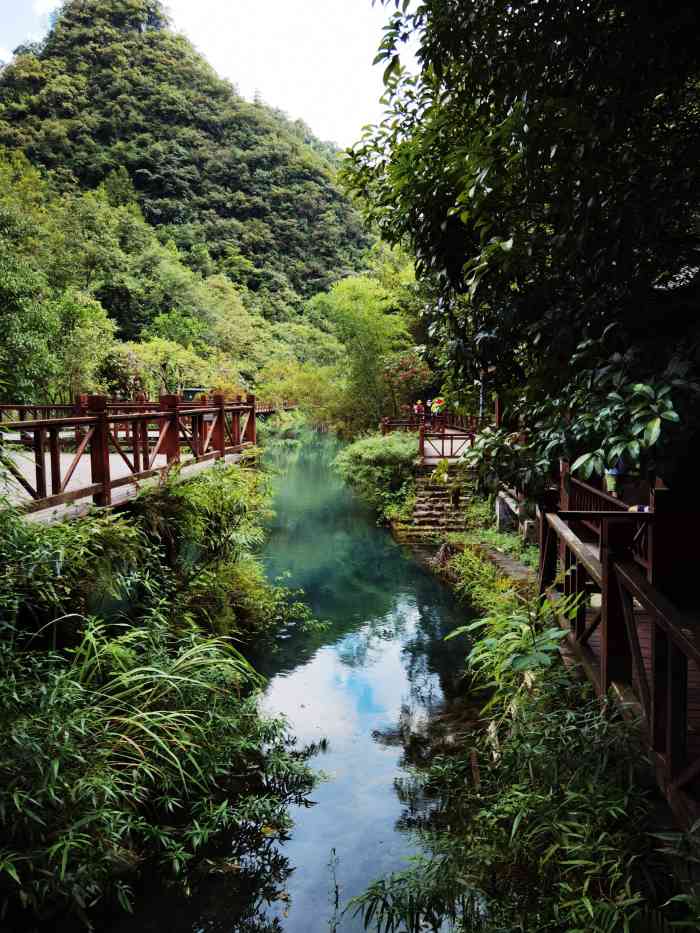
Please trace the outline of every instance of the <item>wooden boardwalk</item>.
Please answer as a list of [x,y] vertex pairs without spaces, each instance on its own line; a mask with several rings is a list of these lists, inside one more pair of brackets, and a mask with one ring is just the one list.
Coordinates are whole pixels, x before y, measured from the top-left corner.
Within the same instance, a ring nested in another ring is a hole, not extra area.
[[691,515],[665,510],[665,489],[651,489],[651,512],[629,511],[628,506],[594,487],[568,476],[564,470],[558,505],[540,512],[540,593],[560,608],[560,623],[567,633],[562,652],[579,660],[600,697],[613,693],[624,707],[640,717],[659,786],[681,825],[687,827],[700,817],[700,616],[692,599],[683,610],[673,603],[668,594],[681,595],[677,564],[689,554],[687,531],[696,527]]
[[[686,710],[687,722],[687,755],[689,759],[700,759],[700,666],[691,663],[688,667],[688,682]],[[652,617],[638,608],[635,611],[635,621],[643,664],[644,674],[647,683],[651,682],[653,674],[653,630]],[[588,645],[591,668],[589,676],[600,690],[599,674],[602,654],[601,634],[598,628],[591,636]],[[632,689],[636,711],[644,719],[644,713],[638,699],[642,690],[640,679],[635,670],[633,674]],[[589,622],[594,618],[595,610],[589,610],[588,615]]]
[[[237,462],[257,441],[257,417],[277,411],[275,405],[260,405],[253,395],[229,401],[217,395],[186,404],[179,396],[163,396],[156,402],[112,402],[101,396],[85,397],[72,411],[70,406],[49,407],[5,404],[0,406],[4,419],[0,425],[5,480],[0,490],[12,504],[41,521],[52,521],[81,514],[93,505],[117,507],[135,496],[145,483],[160,481],[175,465],[188,477],[218,461]],[[294,407],[283,402],[284,409]]]

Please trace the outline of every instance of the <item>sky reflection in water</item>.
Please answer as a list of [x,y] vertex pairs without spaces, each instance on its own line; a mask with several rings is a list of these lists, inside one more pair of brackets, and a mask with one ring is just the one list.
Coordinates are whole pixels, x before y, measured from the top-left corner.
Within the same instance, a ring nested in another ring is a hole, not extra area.
[[[464,663],[464,645],[442,639],[464,619],[451,594],[394,542],[387,531],[376,527],[374,518],[332,471],[331,462],[339,446],[332,437],[313,435],[301,449],[285,451],[279,458],[275,502],[276,514],[264,555],[271,580],[287,574],[286,584],[304,589],[316,617],[330,623],[326,631],[294,635],[281,641],[276,652],[266,647],[253,662],[270,680],[263,704],[270,713],[284,713],[301,744],[328,738],[328,750],[311,761],[329,776],[312,794],[317,806],[294,809],[295,828],[290,839],[262,856],[257,871],[276,888],[287,874],[287,898],[268,903],[260,890],[243,905],[238,884],[218,875],[201,880],[191,899],[150,884],[134,917],[116,917],[109,933],[315,933],[328,930],[337,933],[362,930],[361,921],[347,916],[339,920],[334,904],[336,879],[342,906],[377,877],[402,868],[416,846],[398,824],[405,812],[393,784],[402,774],[403,746],[398,722],[415,724],[454,690]],[[392,741],[380,741],[375,732],[390,730]]]
[[[463,665],[463,649],[441,639],[462,620],[451,594],[395,543],[333,473],[330,464],[337,444],[330,438],[318,438],[311,447],[284,458],[284,471],[276,482],[276,515],[265,556],[271,577],[289,571],[288,585],[304,587],[316,615],[332,624],[323,636],[291,638],[276,655],[259,665],[272,678],[263,704],[266,711],[284,713],[301,742],[329,741],[329,751],[315,760],[330,778],[314,791],[315,808],[293,811],[296,824],[291,840],[281,848],[295,870],[288,881],[289,903],[281,902],[270,910],[288,932],[328,929],[334,914],[334,884],[337,879],[342,902],[362,892],[372,879],[402,867],[415,849],[412,839],[395,827],[404,810],[394,790],[394,779],[401,774],[402,748],[378,743],[373,732],[395,728],[403,711],[418,719],[450,692]],[[345,917],[333,930],[362,930],[361,922]],[[328,865],[335,852],[334,876]]]

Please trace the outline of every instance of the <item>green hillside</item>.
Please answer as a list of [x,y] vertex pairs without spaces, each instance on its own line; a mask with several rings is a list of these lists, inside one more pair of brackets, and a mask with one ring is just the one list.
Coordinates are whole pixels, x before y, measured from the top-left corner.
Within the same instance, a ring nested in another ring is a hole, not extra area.
[[[0,73],[0,145],[24,152],[32,163],[51,170],[60,189],[94,189],[107,180],[117,200],[128,201],[131,182],[146,222],[156,227],[161,242],[174,241],[189,266],[198,271],[221,272],[249,290],[248,302],[270,319],[283,320],[301,307],[301,299],[325,289],[343,274],[356,269],[367,242],[357,215],[335,185],[332,148],[313,139],[307,127],[262,104],[245,102],[230,84],[219,78],[186,38],[173,32],[158,0],[72,0],[63,6],[45,42],[21,47],[12,63]],[[128,320],[119,321],[129,332]]]

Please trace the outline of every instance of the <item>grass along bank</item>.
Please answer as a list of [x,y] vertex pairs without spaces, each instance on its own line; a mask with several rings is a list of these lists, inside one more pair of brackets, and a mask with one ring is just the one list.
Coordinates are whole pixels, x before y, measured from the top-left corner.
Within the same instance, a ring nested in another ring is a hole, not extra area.
[[[190,481],[174,476],[161,486],[143,493],[124,514],[96,511],[81,520],[45,527],[30,523],[8,506],[0,510],[0,824],[0,899],[13,928],[61,913],[75,914],[84,922],[116,902],[128,910],[133,896],[133,883],[147,867],[187,886],[199,875],[214,871],[238,872],[242,860],[289,827],[288,804],[302,801],[314,783],[304,752],[295,751],[282,720],[261,716],[256,705],[261,680],[245,658],[245,641],[270,635],[294,617],[303,625],[309,614],[294,595],[267,582],[256,551],[263,538],[262,524],[269,510],[269,486],[261,471],[219,464]],[[229,839],[224,859],[216,846],[223,838]]]
[[660,840],[653,832],[654,795],[645,779],[638,727],[623,718],[614,703],[600,703],[589,685],[563,666],[558,650],[563,634],[547,603],[541,603],[535,593],[507,578],[485,555],[485,546],[532,562],[534,556],[516,535],[498,534],[487,522],[490,505],[476,500],[468,507],[467,532],[453,538],[461,547],[449,560],[448,575],[460,594],[482,617],[450,635],[468,637],[467,680],[470,692],[485,699],[481,717],[466,740],[413,771],[411,785],[402,792],[423,853],[406,871],[378,880],[349,907],[362,915],[367,928],[389,931],[450,930],[457,931],[591,933],[660,929],[648,925],[652,919],[697,929],[697,893],[691,884],[683,891],[659,849],[672,849],[699,857],[698,836],[671,834]]

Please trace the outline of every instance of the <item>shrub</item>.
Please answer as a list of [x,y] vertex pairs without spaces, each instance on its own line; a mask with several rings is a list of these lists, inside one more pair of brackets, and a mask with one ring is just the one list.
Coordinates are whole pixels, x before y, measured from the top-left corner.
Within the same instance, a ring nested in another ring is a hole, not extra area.
[[335,463],[339,472],[382,517],[386,517],[387,509],[401,505],[414,489],[414,469],[418,454],[417,436],[411,434],[394,432],[387,435],[375,434],[363,438],[349,445],[338,454]]
[[187,881],[190,869],[204,863],[208,849],[225,832],[232,859],[258,850],[270,833],[287,827],[286,804],[301,801],[313,782],[303,754],[291,750],[284,721],[259,716],[255,691],[260,681],[248,663],[222,634],[246,635],[277,630],[293,618],[308,620],[309,611],[292,592],[268,583],[255,550],[263,539],[262,524],[268,513],[268,483],[263,473],[219,464],[189,481],[176,476],[139,496],[125,515],[98,510],[79,520],[48,526],[30,523],[9,507],[0,511],[0,869],[0,899],[11,914],[18,901],[34,911],[68,908],[88,920],[91,907],[114,894],[125,908],[130,900],[129,880],[146,862],[157,861],[161,872]]
[[78,647],[67,655],[20,653],[7,644],[0,646],[0,818],[4,843],[0,855],[0,891],[6,902],[18,899],[38,912],[44,906],[69,907],[81,915],[111,891],[126,908],[131,898],[127,879],[147,860],[156,859],[163,874],[178,877],[204,858],[208,846],[224,832],[234,835],[239,850],[252,851],[262,841],[262,826],[287,827],[286,804],[301,800],[313,782],[302,755],[287,750],[283,722],[260,718],[251,689],[259,680],[248,664],[225,640],[206,640],[195,634],[174,640],[164,620],[154,611],[140,626],[111,639],[99,623],[91,619]]

